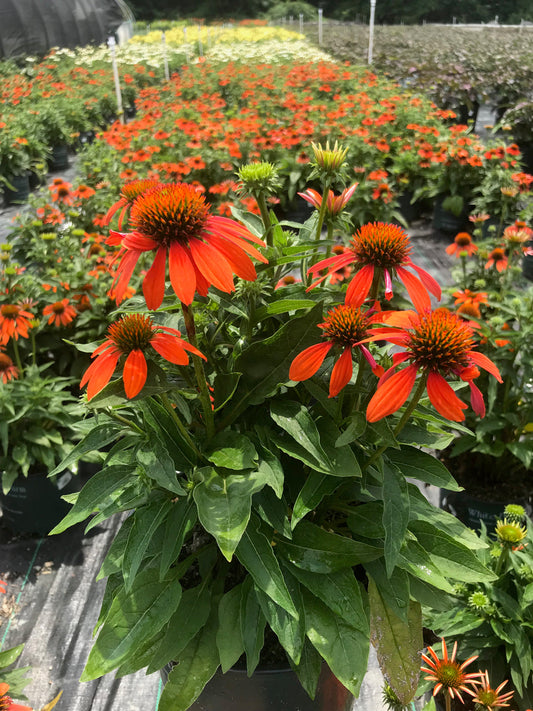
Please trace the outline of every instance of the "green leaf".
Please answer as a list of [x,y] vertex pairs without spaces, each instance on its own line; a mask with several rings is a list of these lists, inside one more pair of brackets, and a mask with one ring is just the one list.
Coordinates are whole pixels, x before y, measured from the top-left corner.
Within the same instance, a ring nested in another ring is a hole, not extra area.
[[231,475],[227,477],[220,477],[215,470],[206,467],[202,471],[205,479],[194,488],[193,495],[197,506],[199,520],[207,531],[215,537],[221,551],[226,559],[230,562],[250,518],[252,496],[264,486],[264,478],[257,472],[253,472],[243,475]]
[[271,600],[262,590],[256,588],[256,595],[267,622],[278,638],[281,645],[295,665],[299,663],[305,639],[305,624],[303,612],[303,602],[298,581],[290,575],[285,574],[285,579],[292,598],[296,602],[296,607],[300,614],[297,618],[290,615],[282,608]]
[[354,695],[358,696],[363,678],[367,670],[369,647],[369,636],[351,626],[342,619],[331,612],[327,606],[303,588],[302,592],[305,605],[305,619],[307,636],[315,648],[326,662],[337,679]]
[[170,618],[163,636],[148,666],[147,673],[152,673],[162,668],[171,661],[178,659],[181,653],[206,623],[211,609],[211,595],[209,584],[204,581],[199,585],[183,591],[179,604]]
[[372,578],[370,578],[368,588],[371,618],[371,633],[373,645],[376,649],[379,662],[385,677],[400,701],[405,705],[411,702],[415,695],[418,685],[420,674],[420,651],[424,645],[422,635],[422,616],[420,604],[413,601],[409,602],[408,621],[404,621],[395,615],[385,602]]
[[254,322],[257,323],[265,319],[266,316],[281,314],[314,307],[317,303],[315,301],[308,299],[280,299],[257,310],[254,314]]
[[408,540],[402,549],[398,561],[398,566],[405,570],[423,582],[448,593],[452,593],[453,589],[451,585],[444,576],[434,560],[430,557],[422,546],[416,541]]
[[284,473],[283,468],[279,460],[273,453],[261,446],[260,449],[260,459],[258,465],[258,471],[264,479],[266,485],[272,488],[278,498],[281,499],[283,494],[284,480]]
[[382,501],[373,501],[371,502],[358,505],[353,513],[349,514],[347,521],[351,532],[358,537],[362,536],[371,539],[384,539],[385,535],[385,530],[383,524],[383,514],[384,506]]
[[130,591],[136,575],[143,560],[146,552],[154,534],[166,517],[172,507],[170,500],[165,498],[153,501],[146,506],[138,508],[133,515],[133,523],[124,549],[122,567],[126,592]]
[[330,471],[331,464],[321,445],[320,436],[314,421],[307,409],[302,405],[296,402],[290,401],[274,401],[271,405],[271,414],[272,418],[283,430],[289,434],[299,447],[303,448],[315,461],[323,470]]
[[225,673],[238,661],[244,651],[244,644],[240,625],[235,622],[240,619],[241,608],[242,584],[239,584],[223,595],[219,603],[218,618],[218,629],[216,637],[216,641],[220,659],[222,672]]
[[299,664],[295,665],[290,658],[289,661],[291,666],[297,675],[300,682],[312,700],[315,698],[318,683],[323,663],[322,658],[307,638],[305,638]]
[[431,697],[427,704],[426,704],[422,710],[423,711],[436,711],[435,698]]
[[217,615],[215,609],[206,624],[200,632],[187,646],[180,655],[178,665],[170,672],[168,681],[163,690],[159,704],[158,711],[187,711],[200,694],[207,683],[214,675],[219,665],[218,651],[216,644]]
[[162,580],[178,556],[186,536],[192,529],[196,523],[197,519],[197,511],[194,502],[184,499],[180,499],[172,503],[172,509],[167,518],[166,523],[164,537],[161,549],[161,553],[159,579]]
[[[251,578],[248,576],[242,586],[241,593],[240,616],[240,628],[247,664],[247,674],[250,677],[256,669],[260,659],[260,653],[264,643],[264,632],[266,624],[266,620],[259,604]],[[239,624],[235,619],[234,623]]]
[[120,589],[113,601],[88,658],[81,680],[86,681],[98,678],[124,663],[131,655],[135,655],[137,647],[150,639],[165,625],[180,602],[181,596],[181,586],[173,574],[159,583],[153,568],[145,568],[137,575],[130,593],[126,593],[125,588]]
[[173,493],[180,495],[185,495],[185,491],[178,481],[174,462],[168,453],[160,438],[152,431],[149,440],[142,447],[138,449],[136,454],[137,460],[144,470],[147,476],[152,479],[161,487]]
[[216,466],[239,471],[255,468],[257,463],[258,455],[256,450],[249,438],[232,430],[218,433],[209,443],[209,448],[205,454],[208,460]]
[[237,558],[251,575],[257,587],[264,591],[270,598],[294,617],[299,616],[291,598],[270,541],[258,529],[255,523],[250,525],[243,535],[236,551]]
[[383,523],[385,534],[384,551],[387,574],[389,577],[396,565],[409,523],[409,499],[407,491],[407,484],[404,477],[396,468],[389,465],[385,459],[384,464],[382,496],[384,504],[383,513]]
[[422,546],[437,564],[444,575],[465,582],[491,582],[497,578],[494,573],[481,564],[476,554],[437,527],[426,521],[411,521],[409,528],[416,536]]
[[390,576],[388,576],[383,559],[369,562],[364,566],[368,574],[374,581],[384,602],[389,610],[404,623],[407,623],[410,598],[410,591],[409,576],[406,571],[396,567]]
[[454,491],[461,491],[462,489],[455,480],[443,464],[435,457],[417,448],[403,445],[400,450],[391,450],[387,452],[387,456],[398,468],[406,477],[410,477],[438,487]]
[[135,471],[131,466],[111,465],[95,473],[79,493],[78,497],[72,509],[60,523],[51,531],[49,535],[61,533],[71,526],[87,518],[113,493],[129,484],[135,476]]
[[97,580],[107,577],[122,570],[122,563],[124,552],[127,542],[134,520],[134,516],[129,516],[124,521],[115,536],[98,573],[96,579]]
[[96,426],[79,442],[75,446],[54,470],[50,472],[49,476],[54,476],[66,469],[76,462],[85,454],[98,451],[116,439],[120,431],[119,426],[115,423],[108,423]]
[[317,423],[321,443],[331,465],[331,467],[328,473],[337,477],[361,477],[361,471],[360,466],[350,446],[337,444],[340,437],[340,431],[329,418],[320,418]]
[[275,535],[276,547],[284,557],[298,567],[311,572],[322,573],[329,573],[382,557],[384,550],[343,536],[328,532],[318,526],[303,519],[293,531],[293,538],[289,541]]
[[325,496],[332,494],[335,489],[339,487],[342,482],[337,479],[317,471],[311,471],[308,476],[299,494],[294,505],[291,520],[291,525],[293,529],[301,519],[309,512],[315,509]]
[[339,436],[336,442],[336,446],[341,447],[349,444],[357,440],[365,431],[367,423],[364,413],[360,412],[356,412],[350,417],[344,430]]
[[7,667],[14,663],[23,651],[24,645],[22,644],[4,651],[0,653],[0,673]]
[[[174,468],[183,471],[188,471],[193,467],[196,462],[196,454],[184,437],[176,423],[172,414],[162,405],[152,398],[147,398],[137,403],[138,407],[142,410],[147,427],[149,439],[153,432],[158,436],[172,459],[174,463]],[[181,400],[176,399],[177,406]]]
[[231,372],[233,373],[218,373],[215,377],[213,385],[214,389],[214,410],[215,412],[221,409],[232,397],[235,391],[242,373]]

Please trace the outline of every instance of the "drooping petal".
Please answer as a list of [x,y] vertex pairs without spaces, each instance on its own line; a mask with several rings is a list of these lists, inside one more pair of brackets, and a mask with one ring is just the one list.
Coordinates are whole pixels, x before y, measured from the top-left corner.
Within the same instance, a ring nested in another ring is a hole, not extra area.
[[[199,236],[209,242],[213,235],[217,235],[218,237],[222,238],[227,242],[234,244],[249,255],[264,263],[268,263],[268,259],[255,247],[249,244],[243,236],[241,232],[234,230],[227,226],[224,226],[223,231],[219,228],[217,232],[213,228],[205,227]],[[263,242],[259,240],[258,243],[265,247]]]
[[185,350],[182,346],[182,340],[168,334],[162,333],[157,333],[152,339],[150,343],[155,350],[164,358],[168,361],[177,365],[185,365],[189,362],[189,358]]
[[193,261],[206,280],[215,287],[227,293],[234,291],[233,272],[230,265],[222,254],[207,243],[196,239],[190,239],[189,244]]
[[421,281],[401,266],[396,269],[398,276],[404,285],[417,312],[425,312],[431,308],[431,301],[428,293]]
[[136,265],[141,253],[141,252],[133,250],[127,250],[124,254],[117,269],[114,281],[111,290],[114,299],[119,303],[123,298]]
[[307,188],[304,192],[299,192],[298,195],[311,204],[317,209],[320,209],[322,197],[317,191],[311,188]]
[[380,365],[377,364],[374,358],[366,346],[360,345],[359,347],[365,358],[370,365],[372,370],[373,374],[379,377],[383,376],[384,372],[384,368]]
[[118,349],[115,351],[108,351],[97,357],[89,367],[86,372],[81,382],[82,388],[87,382],[87,398],[90,400],[107,385],[111,378],[115,369],[121,354]]
[[358,307],[363,304],[370,290],[374,276],[374,265],[366,265],[356,272],[349,285],[346,294],[345,301],[346,305]]
[[411,392],[416,379],[417,369],[415,365],[410,365],[391,376],[383,382],[383,377],[380,381],[378,388],[368,404],[366,416],[369,422],[375,422],[392,413],[399,409],[405,402]]
[[164,246],[160,246],[156,253],[154,260],[150,268],[144,278],[142,286],[143,292],[148,309],[153,310],[158,309],[162,302],[164,297],[166,280],[166,256],[167,248]]
[[254,265],[250,259],[241,249],[231,242],[224,240],[216,235],[210,235],[210,243],[220,252],[224,255],[234,272],[239,278],[250,281],[255,281],[257,274]]
[[440,301],[442,293],[441,287],[434,277],[425,270],[411,262],[409,266],[415,270],[418,276],[426,288]]
[[390,273],[388,269],[383,270],[384,281],[384,285],[385,297],[387,300],[391,300],[393,296],[392,281]]
[[430,401],[438,412],[444,417],[453,421],[459,422],[465,419],[465,414],[461,411],[467,408],[466,404],[458,398],[454,391],[442,375],[434,372],[430,372],[427,379],[427,390]]
[[476,414],[482,418],[485,417],[486,412],[485,407],[484,399],[482,394],[480,390],[473,381],[469,381],[470,390],[471,394],[471,404],[472,408]]
[[329,398],[334,397],[348,384],[352,376],[353,370],[352,352],[350,347],[345,349],[333,367],[330,380],[329,394]]
[[147,365],[145,357],[141,350],[135,349],[130,352],[124,364],[123,375],[123,379],[125,392],[128,399],[135,397],[142,389],[146,381],[147,373]]
[[501,384],[503,381],[501,375],[497,367],[488,357],[481,353],[476,351],[469,351],[467,354],[470,359],[480,367],[484,369],[494,376]]
[[171,243],[169,251],[169,275],[172,287],[176,295],[181,302],[187,305],[192,303],[196,289],[196,273],[190,257],[187,251],[179,242],[175,241]]
[[125,233],[122,242],[122,244],[126,249],[131,250],[131,249],[141,251],[141,252],[148,251],[158,248],[160,244],[149,237],[139,233],[140,232],[132,232],[130,233]]
[[252,234],[246,227],[231,219],[223,216],[210,215],[206,222],[207,229],[211,229],[213,225],[213,231],[221,233],[222,232],[230,232],[240,236],[261,246],[265,246],[264,240]]
[[289,374],[289,378],[294,381],[303,381],[313,376],[319,369],[332,346],[330,342],[325,341],[307,348],[294,358],[290,367]]

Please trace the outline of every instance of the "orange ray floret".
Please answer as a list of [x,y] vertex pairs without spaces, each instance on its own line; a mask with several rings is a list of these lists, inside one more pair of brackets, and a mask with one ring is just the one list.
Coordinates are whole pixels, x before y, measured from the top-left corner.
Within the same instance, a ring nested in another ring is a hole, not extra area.
[[127,212],[131,207],[137,197],[158,184],[158,180],[144,178],[128,182],[122,187],[119,200],[113,204],[107,213],[104,219],[105,224],[109,224],[116,212],[120,210],[118,221],[118,226],[121,230],[124,218]]
[[5,344],[12,338],[18,340],[19,336],[25,338],[29,338],[28,330],[30,326],[30,320],[34,318],[31,313],[24,310],[20,306],[13,304],[4,304],[0,306],[0,345]]
[[485,269],[489,269],[490,267],[495,266],[498,272],[503,272],[507,268],[508,264],[508,259],[504,249],[500,247],[496,247],[498,248],[493,249],[488,256],[488,259],[485,265]]
[[444,638],[442,638],[442,660],[431,647],[428,647],[428,654],[422,654],[422,658],[429,668],[421,667],[421,670],[428,673],[427,680],[436,682],[433,692],[433,697],[441,691],[452,699],[457,697],[464,704],[461,692],[465,692],[472,696],[475,696],[475,685],[479,683],[480,672],[474,673],[465,673],[465,668],[475,660],[478,655],[473,656],[460,664],[455,658],[458,646],[455,641],[451,657],[449,656]]
[[43,310],[43,316],[48,316],[48,324],[58,327],[65,326],[72,322],[75,317],[76,317],[77,313],[74,307],[70,305],[69,299],[65,298],[61,300],[48,305]]
[[255,280],[256,272],[250,256],[267,263],[267,259],[249,242],[264,247],[264,242],[252,234],[246,227],[226,217],[211,215],[203,197],[193,186],[182,183],[160,184],[136,198],[132,206],[130,215],[131,233],[112,232],[107,244],[122,246],[116,259],[120,259],[112,289],[118,301],[122,298],[139,258],[143,252],[154,252],[154,259],[143,281],[143,291],[148,309],[155,310],[161,305],[165,292],[167,267],[172,288],[182,303],[190,305],[196,292],[205,297],[211,285],[226,293],[234,290],[233,275],[249,281]]
[[[5,384],[10,380],[18,378],[19,374],[19,370],[14,364],[11,358],[7,354],[0,352],[0,380]],[[1,586],[2,581],[0,581]],[[1,593],[1,587],[0,590]]]
[[497,709],[509,706],[509,702],[515,693],[511,691],[504,693],[500,693],[505,685],[509,682],[506,680],[495,689],[491,689],[488,671],[484,671],[481,675],[481,680],[480,685],[476,688],[476,692],[473,698],[474,703],[478,704],[488,711],[494,711]]
[[474,244],[470,235],[466,232],[461,232],[456,235],[453,243],[446,247],[446,253],[450,255],[455,254],[456,257],[460,257],[464,253],[471,257],[478,249],[477,245]]
[[128,399],[135,397],[143,388],[147,378],[147,365],[145,353],[152,349],[168,361],[177,365],[187,365],[189,361],[187,351],[205,359],[199,350],[181,338],[179,330],[154,324],[150,316],[139,314],[128,314],[109,326],[107,339],[92,354],[93,361],[82,377],[80,387],[87,385],[87,394],[89,401],[108,384],[121,358],[125,357],[122,370],[122,376],[125,392]]
[[[393,365],[380,379],[376,392],[370,400],[367,410],[367,421],[374,422],[394,412],[406,402],[413,388],[417,373],[421,372],[426,381],[427,393],[432,404],[441,415],[453,421],[462,421],[467,405],[460,400],[445,378],[455,376],[469,384],[472,408],[481,418],[486,413],[482,394],[473,381],[480,375],[479,368],[483,368],[502,382],[498,369],[489,358],[474,350],[474,330],[457,315],[443,308],[422,315],[406,312],[400,313],[396,319],[398,328],[376,328],[374,334],[365,340],[385,340],[405,349],[404,353],[398,352],[393,355]],[[404,362],[409,362],[408,367],[397,370]],[[395,326],[393,317],[389,322]]]
[[434,278],[427,272],[413,263],[410,257],[411,247],[407,233],[399,225],[378,222],[365,224],[353,236],[347,252],[329,257],[312,266],[308,271],[314,277],[319,276],[309,288],[314,288],[334,272],[349,265],[354,265],[356,272],[346,291],[346,304],[353,306],[361,306],[368,295],[376,277],[383,278],[385,289],[385,297],[389,300],[393,297],[392,277],[397,276],[404,285],[416,310],[423,312],[431,307],[429,292],[438,299],[442,296],[440,287]]
[[25,705],[21,705],[13,702],[10,696],[8,696],[8,692],[10,687],[8,683],[0,682],[0,711],[32,711],[31,707]]

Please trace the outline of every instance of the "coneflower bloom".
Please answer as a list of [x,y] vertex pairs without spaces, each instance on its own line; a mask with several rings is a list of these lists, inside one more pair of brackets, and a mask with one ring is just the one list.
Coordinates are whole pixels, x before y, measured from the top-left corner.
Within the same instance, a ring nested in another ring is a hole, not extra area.
[[313,288],[336,271],[353,263],[356,272],[349,285],[346,294],[346,304],[353,306],[361,306],[369,293],[376,276],[383,276],[385,287],[385,297],[389,300],[393,297],[392,278],[395,274],[404,285],[417,311],[424,311],[431,308],[429,291],[440,300],[441,290],[435,279],[428,272],[412,263],[410,256],[411,248],[407,232],[397,225],[378,222],[365,224],[353,236],[347,252],[329,257],[312,266],[308,271],[314,276],[321,274],[309,288]]
[[110,207],[104,219],[104,224],[109,224],[116,212],[120,210],[118,221],[118,228],[121,229],[125,215],[131,207],[136,198],[152,188],[159,184],[157,180],[145,178],[131,181],[122,186],[119,200]]
[[[335,196],[332,190],[329,190],[326,200],[326,215],[331,218],[338,216],[342,211],[353,194],[358,184],[359,183],[355,183],[351,186],[343,190],[341,194]],[[323,196],[311,187],[302,192],[297,194],[318,210],[322,207]]]
[[150,347],[169,362],[178,365],[187,365],[189,361],[188,351],[205,359],[199,350],[180,337],[181,333],[175,329],[154,324],[150,316],[139,314],[128,314],[109,326],[106,340],[91,354],[94,360],[85,372],[80,383],[80,388],[87,384],[87,395],[90,400],[108,384],[120,360],[124,357],[122,376],[126,395],[129,399],[135,397],[142,389],[146,381],[147,373],[147,364],[145,354]]
[[0,306],[0,345],[7,343],[11,337],[18,341],[19,336],[25,338],[29,338],[28,329],[30,326],[30,322],[33,318],[32,314],[24,310],[20,306],[13,304],[4,304]]
[[61,300],[48,305],[43,310],[43,316],[47,316],[49,325],[54,325],[57,327],[65,326],[72,322],[77,314],[76,309],[70,304],[69,299],[65,298]]
[[32,711],[31,707],[14,703],[8,693],[10,687],[8,683],[0,682],[0,711]]
[[[374,422],[398,410],[407,400],[414,386],[419,370],[426,379],[427,393],[432,404],[441,415],[453,421],[462,421],[467,404],[461,401],[445,378],[455,376],[468,383],[470,387],[472,409],[481,417],[486,413],[482,394],[473,381],[480,373],[478,368],[483,368],[502,382],[499,371],[492,361],[483,354],[474,350],[473,329],[457,315],[443,308],[422,314],[402,312],[390,318],[388,324],[402,326],[405,328],[377,328],[367,340],[385,340],[404,348],[405,352],[393,354],[393,366],[381,377],[376,392],[370,400],[367,410],[367,421]],[[407,362],[408,366],[396,371],[397,367]]]
[[480,672],[472,673],[465,673],[464,669],[476,659],[478,655],[468,658],[465,662],[459,663],[455,658],[457,650],[457,643],[455,641],[451,657],[449,657],[445,641],[442,638],[442,660],[431,647],[428,647],[428,654],[421,654],[422,658],[429,668],[421,667],[421,670],[430,674],[424,679],[436,682],[433,692],[433,697],[441,691],[452,699],[456,697],[464,704],[461,692],[465,692],[472,696],[476,695],[475,687],[481,674]]
[[504,693],[500,693],[503,688],[508,682],[507,679],[495,689],[491,688],[489,679],[488,670],[483,673],[481,673],[481,680],[480,684],[476,689],[473,699],[474,703],[478,704],[484,709],[490,711],[509,706],[509,702],[515,693],[512,691]]
[[122,246],[117,256],[120,260],[112,288],[117,299],[121,299],[138,260],[142,252],[155,251],[154,260],[143,281],[143,292],[148,308],[155,311],[163,301],[166,283],[166,266],[168,257],[169,276],[173,290],[182,303],[190,305],[196,292],[206,297],[210,285],[226,292],[234,291],[234,274],[245,280],[254,281],[257,275],[249,254],[262,262],[268,261],[249,241],[264,247],[264,242],[256,237],[243,226],[229,218],[210,214],[203,195],[190,185],[182,183],[159,184],[140,196],[133,203],[130,214],[130,223],[133,229],[130,233],[112,232],[107,244]]
[[477,245],[474,244],[470,235],[466,232],[461,232],[456,235],[453,243],[447,246],[445,252],[450,255],[456,254],[456,257],[460,257],[462,253],[466,253],[468,256],[472,256],[478,249]]
[[14,364],[11,358],[7,354],[0,352],[0,380],[5,384],[10,380],[18,378],[19,374],[19,370]]
[[489,269],[490,267],[495,266],[498,272],[503,272],[507,268],[508,264],[508,259],[504,249],[500,247],[497,247],[490,252],[488,260],[485,265],[485,269]]
[[332,370],[329,391],[329,397],[335,397],[350,381],[353,371],[353,349],[357,348],[369,363],[375,375],[379,376],[383,375],[383,368],[377,364],[367,347],[359,342],[368,337],[371,325],[377,322],[383,322],[387,315],[382,312],[362,311],[361,308],[342,304],[329,311],[327,317],[323,323],[319,324],[319,328],[323,329],[323,336],[325,340],[302,351],[292,362],[289,372],[290,379],[294,381],[303,381],[313,376],[318,370],[331,349],[335,348],[342,351]]

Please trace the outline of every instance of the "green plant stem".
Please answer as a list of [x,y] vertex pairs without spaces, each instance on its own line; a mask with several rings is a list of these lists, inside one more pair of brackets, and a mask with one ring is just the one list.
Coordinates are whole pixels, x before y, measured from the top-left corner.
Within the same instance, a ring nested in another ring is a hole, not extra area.
[[[214,419],[204,366],[201,358],[195,354],[191,354],[198,388],[203,411],[206,430],[209,440],[214,434]],[[191,307],[182,303],[182,310],[184,317],[188,338],[191,345],[197,347],[196,332],[194,318],[194,314]]]
[[20,353],[17,340],[16,338],[12,338],[12,342],[15,359],[16,364],[19,371],[19,374],[22,379],[24,371],[23,369],[22,362],[20,357]]
[[467,272],[466,257],[463,255],[461,255],[461,261],[463,280],[463,289],[466,289],[467,285]]
[[265,231],[265,241],[268,246],[273,246],[273,232],[268,209],[264,193],[256,193],[254,196],[258,204]]
[[445,699],[446,711],[451,711],[451,698],[449,694],[450,693],[445,693]]
[[501,553],[498,559],[494,570],[495,574],[499,577],[503,573],[507,567],[507,564],[509,556],[509,552],[508,547],[504,545],[502,548]]
[[136,432],[140,434],[145,434],[143,430],[134,422],[120,415],[116,412],[112,410],[107,410],[106,412],[108,416],[125,425]]
[[30,332],[32,347],[32,363],[35,367],[36,363],[36,342],[35,333],[34,329],[31,329]]
[[178,416],[175,409],[169,399],[165,392],[160,394],[161,400],[164,406],[171,416],[181,434],[185,440],[198,457],[201,458],[201,454],[186,428]]
[[321,204],[320,209],[318,215],[318,219],[317,226],[315,234],[315,240],[317,243],[320,239],[327,206],[327,195],[328,195],[331,183],[331,179],[329,177],[325,182],[323,191]]

